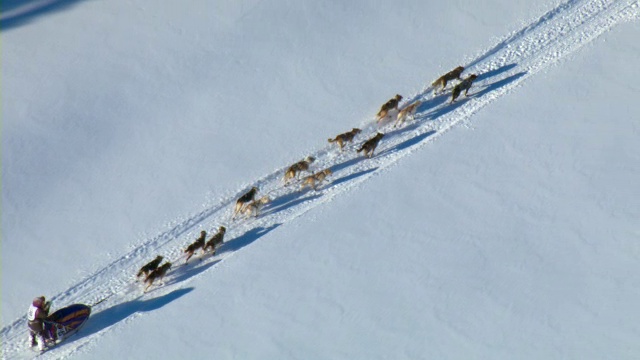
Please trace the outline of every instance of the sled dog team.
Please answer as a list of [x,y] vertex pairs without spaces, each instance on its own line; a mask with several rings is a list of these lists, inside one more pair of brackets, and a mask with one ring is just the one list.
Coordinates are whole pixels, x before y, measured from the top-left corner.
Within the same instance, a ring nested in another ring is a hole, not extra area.
[[[294,179],[300,181],[301,190],[308,187],[314,190],[332,174],[332,170],[327,168],[318,172],[310,172],[309,169],[316,159],[311,155],[292,165],[286,169],[283,180],[285,186],[290,185]],[[448,84],[456,79],[460,81],[453,86],[450,103],[454,103],[463,91],[466,97],[477,75],[471,74],[462,80],[461,75],[465,67],[459,66],[440,77],[431,84],[435,94],[442,94],[446,89]],[[409,118],[413,118],[418,109],[423,102],[419,100],[413,102],[400,109],[398,107],[403,97],[398,94],[382,105],[375,117],[379,125],[395,111],[395,117],[394,128],[401,125]],[[240,215],[248,217],[257,217],[261,209],[272,200],[268,195],[255,199],[259,188],[253,187],[237,199],[233,210],[232,219]],[[207,231],[201,231],[200,236],[183,251],[186,256],[185,265],[200,248],[203,255],[210,254],[215,255],[217,248],[224,243],[225,226],[220,226],[215,234],[205,243]],[[138,279],[144,274],[145,292],[151,287],[156,280],[162,281],[172,265],[171,261],[160,265],[164,258],[159,255],[153,260],[143,266],[137,274]],[[375,150],[381,140],[385,135],[378,131],[373,137],[365,141],[356,151],[363,154],[366,158],[372,158]],[[328,143],[337,143],[341,152],[348,143],[352,143],[357,135],[362,132],[358,127],[329,139]],[[311,173],[300,180],[300,176],[304,172]]]
[[[301,190],[309,187],[314,190],[332,174],[332,170],[327,168],[316,173],[308,171],[316,158],[309,156],[304,159],[288,167],[285,172],[283,180],[286,187],[294,180],[299,180],[302,172],[311,172],[300,181]],[[29,342],[32,347],[38,345],[40,351],[44,351],[45,345],[42,323],[49,311],[50,302],[46,302],[42,295],[34,300],[28,314],[29,336]],[[460,77],[465,67],[459,66],[440,77],[431,84],[435,94],[442,93],[446,90],[448,83],[455,80],[460,80],[457,84],[453,86],[450,103],[454,103],[464,90],[465,98],[478,75],[472,74],[463,79]],[[403,97],[398,94],[381,106],[376,118],[378,125],[395,111],[396,117],[393,127],[401,126],[408,118],[413,118],[418,109],[423,104],[419,99],[399,109],[399,105]],[[208,241],[206,231],[201,231],[200,236],[183,251],[186,256],[185,265],[200,248],[203,255],[215,255],[217,249],[223,244],[226,231],[225,226],[220,226],[215,234]],[[232,219],[239,215],[243,215],[247,217],[257,217],[261,209],[272,200],[266,195],[256,199],[258,188],[253,186],[249,191],[238,198],[233,211]],[[160,266],[165,257],[158,255],[157,257],[140,268],[137,274],[137,279],[144,275],[145,292],[153,285],[156,280],[162,282],[165,276],[172,266],[171,262],[167,261]],[[375,150],[383,137],[383,133],[377,132],[375,136],[367,140],[357,149],[357,153],[363,152],[365,158],[372,158]],[[329,143],[336,143],[342,152],[346,144],[352,143],[361,130],[354,127],[352,130],[338,135],[334,138],[327,139]]]

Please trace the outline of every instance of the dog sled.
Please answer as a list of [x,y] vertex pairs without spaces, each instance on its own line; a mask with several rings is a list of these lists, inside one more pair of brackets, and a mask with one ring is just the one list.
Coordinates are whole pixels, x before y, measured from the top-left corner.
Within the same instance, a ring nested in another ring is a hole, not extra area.
[[83,304],[74,304],[60,309],[49,315],[44,322],[44,336],[47,349],[51,348],[74,334],[85,324],[89,317],[91,312],[91,307]]

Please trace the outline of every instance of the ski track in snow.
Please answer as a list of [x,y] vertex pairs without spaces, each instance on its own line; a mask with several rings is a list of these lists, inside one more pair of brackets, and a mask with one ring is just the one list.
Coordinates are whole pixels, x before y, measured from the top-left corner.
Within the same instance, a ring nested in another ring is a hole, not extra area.
[[[402,127],[393,128],[392,122],[378,128],[373,120],[361,127],[362,133],[340,153],[335,144],[330,144],[310,155],[317,159],[311,166],[315,172],[330,167],[334,173],[315,191],[308,189],[300,191],[298,183],[283,187],[282,178],[286,166],[263,177],[231,196],[227,196],[208,208],[176,224],[169,230],[141,244],[131,251],[63,292],[51,298],[56,305],[69,305],[75,303],[94,304],[91,317],[83,329],[56,347],[42,354],[42,358],[64,358],[84,353],[97,344],[101,336],[134,320],[148,311],[160,307],[192,290],[188,283],[215,268],[217,264],[281,225],[297,218],[318,206],[331,201],[336,197],[356,188],[373,176],[378,175],[401,159],[441,136],[454,126],[467,123],[472,116],[486,106],[519,86],[529,77],[548,67],[561,61],[619,23],[640,19],[640,6],[638,0],[615,1],[609,0],[569,0],[548,12],[530,24],[499,41],[496,45],[476,57],[466,67],[464,75],[475,73],[478,77],[466,99],[462,94],[456,103],[449,104],[450,93],[434,96],[431,87],[427,86],[419,93],[405,98],[404,106],[416,100],[425,101],[418,109],[414,120],[407,120]],[[27,348],[26,314],[0,330],[4,359],[33,358],[38,354]],[[213,232],[221,225],[226,226],[225,242],[214,257],[202,258],[197,254],[184,266],[183,248],[197,237],[197,232],[204,228]],[[146,293],[142,293],[142,286],[133,279],[140,266],[154,258],[159,253],[175,264],[164,280],[164,286],[154,286]],[[257,218],[231,220],[231,212],[237,198],[251,186],[259,187],[258,197],[267,194],[274,200],[265,207]],[[377,130],[386,133],[371,160],[354,151],[363,141],[371,137]]]

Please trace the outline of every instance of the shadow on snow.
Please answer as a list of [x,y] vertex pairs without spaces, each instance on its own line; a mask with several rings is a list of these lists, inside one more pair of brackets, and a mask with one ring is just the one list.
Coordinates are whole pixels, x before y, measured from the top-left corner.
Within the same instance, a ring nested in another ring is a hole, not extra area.
[[145,300],[139,300],[140,298],[115,305],[99,312],[91,316],[80,332],[75,336],[69,339],[70,343],[99,332],[120,322],[126,319],[132,315],[139,312],[147,312],[156,310],[191,292],[195,288],[189,287],[190,288],[178,289],[166,294],[158,297]]
[[476,75],[478,76],[476,80],[475,81],[477,82],[482,81],[491,77],[494,77],[510,70],[516,67],[518,65],[515,63],[510,63],[512,64],[505,65],[497,69],[492,70],[484,73],[478,74]]
[[375,167],[365,170],[361,171],[351,174],[344,176],[333,181],[325,187],[327,189],[352,180],[354,179],[376,171],[379,167]]
[[244,234],[224,243],[219,249],[219,253],[226,252],[233,252],[238,250],[250,244],[269,233],[277,228],[281,225],[279,222],[268,227],[259,227],[253,228],[244,233]]
[[418,144],[437,132],[432,130],[427,132],[410,138],[388,149],[382,151],[376,156],[382,156],[404,150]]
[[[266,205],[261,214],[261,216],[264,216],[277,213],[288,209],[296,206],[300,204],[308,201],[312,201],[321,196],[318,194],[307,195],[307,192],[300,190],[296,190],[286,194],[275,199],[270,203]],[[297,186],[297,184],[294,184],[290,186]]]
[[33,21],[38,17],[50,14],[58,11],[62,11],[84,0],[4,0],[0,2],[0,31],[4,31],[24,25]]
[[474,98],[476,97],[480,97],[490,92],[498,89],[520,78],[526,74],[526,72],[519,72],[515,74],[490,84],[480,91],[470,96]]
[[505,86],[510,83],[520,78],[526,74],[526,72],[520,72],[502,79],[488,85],[481,90],[475,93],[473,93],[464,98],[460,99],[453,103],[447,106],[440,109],[435,110],[425,115],[425,118],[428,119],[434,120],[455,110],[462,106],[472,98],[479,98],[485,95],[490,92],[498,89]]
[[[188,262],[185,266],[184,263],[174,265],[178,267],[176,267],[174,271],[169,273],[171,277],[167,276],[164,285],[168,285],[178,283],[184,281],[205,271],[220,261],[219,259],[214,261],[203,263],[203,260],[207,257],[212,256],[208,254],[198,259],[193,259],[196,257],[191,258],[189,264]],[[150,289],[148,293],[159,287],[154,285]],[[182,264],[183,266],[177,266]]]

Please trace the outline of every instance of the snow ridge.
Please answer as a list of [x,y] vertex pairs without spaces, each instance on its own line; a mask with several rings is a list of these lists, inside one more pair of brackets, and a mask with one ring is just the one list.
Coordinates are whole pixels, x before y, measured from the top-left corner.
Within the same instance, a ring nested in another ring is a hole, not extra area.
[[[469,62],[464,73],[479,75],[468,96],[450,104],[448,94],[433,95],[431,87],[427,86],[419,93],[406,97],[405,105],[417,100],[423,101],[413,120],[407,121],[401,128],[393,128],[392,121],[378,128],[374,121],[361,125],[363,132],[341,153],[334,144],[329,144],[311,154],[303,154],[300,158],[310,155],[317,159],[311,166],[315,172],[329,167],[334,173],[317,191],[301,190],[299,183],[283,186],[282,178],[284,167],[249,184],[259,188],[258,196],[268,194],[272,200],[257,218],[231,220],[231,212],[235,201],[246,189],[225,197],[213,205],[176,223],[172,228],[144,242],[134,249],[51,299],[57,304],[85,303],[93,306],[93,317],[80,332],[59,346],[42,355],[46,358],[62,358],[85,352],[96,344],[100,336],[141,316],[159,302],[182,295],[191,290],[188,283],[208,272],[218,264],[268,233],[347,192],[360,187],[362,183],[388,169],[402,159],[433,141],[458,124],[468,122],[472,116],[486,106],[514,90],[532,75],[562,61],[579,49],[618,24],[640,18],[639,0],[569,0],[548,12],[530,24],[508,36]],[[194,240],[201,229],[206,228],[214,232],[220,224],[227,227],[225,242],[215,256],[198,260],[196,255],[188,265],[183,265],[183,250],[186,244]],[[0,330],[4,359],[31,358],[36,354],[26,347],[26,316],[18,319]],[[174,264],[162,287],[154,287],[147,293],[142,293],[142,286],[136,283],[134,276],[140,266],[159,253]],[[372,159],[366,159],[354,151],[356,145],[373,136],[376,131],[386,133]],[[117,321],[105,321],[110,310],[115,308],[124,311],[125,315]]]

